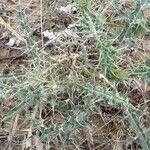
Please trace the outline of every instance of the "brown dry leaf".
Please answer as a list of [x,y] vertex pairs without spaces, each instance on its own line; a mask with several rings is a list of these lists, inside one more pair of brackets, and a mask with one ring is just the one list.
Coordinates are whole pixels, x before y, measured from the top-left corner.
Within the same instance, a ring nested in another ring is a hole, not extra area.
[[1,72],[7,68],[7,63],[3,62],[4,63],[0,63],[0,72]]
[[35,147],[36,145],[36,150],[43,150],[44,148],[44,147],[43,143],[41,143],[38,136],[36,134],[34,137]]
[[147,56],[145,52],[140,50],[134,50],[136,51],[132,52],[132,59],[135,61],[144,61]]
[[144,16],[147,18],[149,18],[150,16],[150,8],[149,10],[148,8],[143,11],[144,12]]
[[150,53],[150,37],[146,37],[143,42],[143,48],[146,52]]
[[14,136],[16,132],[18,124],[19,114],[17,114],[17,117],[16,115],[15,120],[12,127],[12,135]]
[[123,144],[119,141],[117,141],[114,146],[113,149],[114,150],[123,150]]

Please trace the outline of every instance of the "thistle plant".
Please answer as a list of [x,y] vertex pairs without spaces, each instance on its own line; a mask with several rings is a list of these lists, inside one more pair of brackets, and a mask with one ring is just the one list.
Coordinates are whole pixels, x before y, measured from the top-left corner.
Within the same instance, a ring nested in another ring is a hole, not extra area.
[[[46,46],[42,47],[38,42],[34,40],[33,35],[32,28],[29,27],[25,10],[20,8],[18,12],[18,21],[22,30],[23,36],[26,45],[21,49],[22,53],[26,53],[28,57],[27,67],[24,72],[5,75],[0,75],[0,94],[1,102],[4,103],[9,97],[13,100],[12,104],[2,117],[2,121],[7,123],[12,122],[16,125],[17,120],[22,122],[25,145],[26,148],[31,149],[35,146],[34,137],[36,137],[41,145],[50,145],[59,149],[82,149],[87,139],[78,136],[83,133],[90,135],[91,147],[94,145],[94,124],[91,118],[94,115],[102,116],[104,123],[107,116],[102,108],[115,108],[121,112],[121,115],[115,114],[119,119],[118,124],[130,127],[130,130],[134,133],[133,142],[139,142],[141,147],[145,150],[150,150],[150,142],[149,130],[142,126],[141,118],[147,107],[147,103],[137,105],[133,105],[128,95],[128,91],[121,93],[117,86],[120,83],[128,83],[131,78],[139,78],[149,82],[150,72],[149,59],[145,60],[142,65],[131,68],[124,68],[118,65],[118,61],[123,57],[122,45],[127,48],[131,46],[136,47],[136,39],[149,30],[149,21],[143,14],[144,9],[150,5],[149,0],[139,0],[135,1],[135,7],[130,13],[125,11],[116,6],[121,4],[121,1],[117,2],[115,0],[109,1],[101,1],[101,7],[97,9],[93,3],[95,2],[88,0],[77,0],[76,3],[79,11],[74,22],[77,27],[79,39],[66,39],[61,43],[56,43],[52,45],[54,49],[47,52]],[[125,145],[129,136],[129,134],[124,137],[120,137],[120,141]],[[10,138],[13,130],[10,126],[8,133]],[[119,22],[119,25],[114,24],[115,20]],[[11,146],[11,137],[9,140]],[[75,49],[72,48],[74,45]]]

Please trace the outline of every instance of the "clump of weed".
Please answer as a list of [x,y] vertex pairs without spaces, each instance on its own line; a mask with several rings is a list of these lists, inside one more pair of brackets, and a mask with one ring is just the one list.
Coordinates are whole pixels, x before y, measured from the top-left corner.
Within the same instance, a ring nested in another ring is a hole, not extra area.
[[[84,143],[89,139],[77,136],[82,133],[90,135],[90,141],[89,147],[97,144],[94,142],[93,123],[90,118],[94,115],[101,115],[104,122],[107,117],[102,108],[114,108],[121,111],[119,115],[115,112],[115,116],[118,116],[119,120],[117,123],[131,128],[133,135],[129,140],[137,143],[139,142],[141,147],[145,150],[150,150],[149,135],[149,130],[141,126],[140,118],[147,107],[146,104],[135,106],[131,104],[127,93],[122,93],[118,90],[117,86],[119,82],[128,82],[132,78],[146,79],[149,83],[149,63],[149,59],[144,62],[143,66],[133,67],[125,70],[117,65],[122,53],[121,48],[122,44],[128,47],[132,46],[136,46],[134,40],[140,35],[144,34],[148,29],[148,21],[143,14],[143,9],[149,5],[149,1],[137,0],[134,9],[130,12],[125,12],[121,9],[116,7],[116,1],[111,1],[107,6],[108,2],[101,1],[101,6],[98,10],[89,0],[77,0],[76,3],[79,10],[77,20],[77,28],[79,33],[79,39],[66,39],[61,46],[54,43],[54,48],[60,50],[60,53],[48,52],[45,51],[46,46],[42,47],[33,40],[32,33],[32,29],[28,26],[25,11],[19,8],[18,17],[18,21],[20,24],[25,41],[26,47],[21,50],[29,56],[29,66],[25,73],[17,74],[10,74],[0,77],[1,86],[0,88],[1,102],[4,103],[9,98],[13,99],[13,104],[9,107],[10,111],[4,111],[3,122],[13,122],[8,132],[9,136],[9,144],[12,144],[11,134],[15,134],[16,130],[14,126],[18,126],[19,118],[22,122],[22,126],[25,126],[24,133],[25,147],[30,149],[36,145],[38,141],[42,145],[50,145],[56,148],[63,149],[81,149]],[[121,33],[114,29],[110,29],[113,24],[115,26],[114,19],[120,22]],[[128,141],[130,134],[125,135],[119,139],[125,146],[129,145]],[[73,45],[80,48],[72,50]],[[35,136],[38,140],[34,141]],[[112,115],[110,110],[108,114]],[[113,143],[111,147],[113,150]]]

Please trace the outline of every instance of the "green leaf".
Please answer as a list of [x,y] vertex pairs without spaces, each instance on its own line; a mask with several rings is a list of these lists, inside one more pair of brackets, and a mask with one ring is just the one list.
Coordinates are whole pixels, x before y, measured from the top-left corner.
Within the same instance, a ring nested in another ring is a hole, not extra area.
[[140,24],[134,24],[132,28],[132,32],[135,37],[139,37],[137,36],[141,35],[145,32],[145,28]]
[[64,110],[71,110],[71,104],[67,101],[59,101],[57,104],[58,107]]
[[111,79],[116,80],[120,80],[126,77],[128,73],[127,71],[123,70],[115,70],[113,71],[112,71],[110,76],[108,77]]
[[147,137],[147,136],[144,132],[143,128],[141,128],[139,119],[133,112],[133,110],[129,109],[128,111],[129,117],[128,115],[128,120],[130,123],[132,127],[136,132],[137,136],[138,134],[138,139],[139,139],[143,148],[143,150],[149,150],[150,148],[150,144],[148,143],[149,139],[149,137]]
[[150,0],[140,0],[142,6],[143,5],[150,5]]

